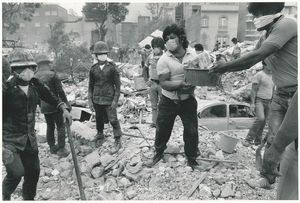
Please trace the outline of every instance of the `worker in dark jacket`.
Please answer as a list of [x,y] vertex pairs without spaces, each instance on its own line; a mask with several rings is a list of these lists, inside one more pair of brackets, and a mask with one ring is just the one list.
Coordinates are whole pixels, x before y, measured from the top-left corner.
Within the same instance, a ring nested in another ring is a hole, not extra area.
[[93,53],[94,53],[97,59],[98,63],[94,64],[91,68],[89,76],[89,88],[88,93],[89,105],[92,111],[96,110],[95,111],[96,115],[96,125],[97,129],[96,142],[96,147],[102,144],[104,140],[104,136],[103,132],[104,126],[104,120],[106,116],[113,128],[113,132],[115,140],[115,147],[111,153],[116,153],[121,147],[121,128],[117,117],[117,113],[116,109],[117,107],[120,94],[120,85],[121,85],[119,73],[116,66],[112,61],[108,61],[107,57],[107,53],[109,52],[107,44],[104,42],[100,41],[95,44]]
[[39,178],[40,166],[38,154],[38,150],[37,141],[34,130],[35,124],[35,114],[37,105],[40,98],[59,109],[63,114],[64,119],[71,125],[71,117],[64,103],[59,101],[59,99],[55,96],[37,79],[33,77],[37,65],[30,54],[23,51],[15,50],[10,54],[9,59],[11,71],[13,76],[6,84],[7,88],[3,90],[3,109],[2,154],[3,162],[5,166],[7,174],[2,183],[2,194],[3,200],[10,200],[12,194],[15,190],[21,180],[22,176],[24,176],[23,188],[22,195],[24,200],[34,200],[36,193],[37,183]]
[[[65,148],[65,126],[63,120],[62,114],[56,107],[49,104],[41,100],[41,113],[44,114],[47,125],[47,132],[46,136],[47,138],[47,142],[50,148],[50,153],[55,154],[57,153],[59,157],[64,157],[68,156],[69,152]],[[56,96],[63,102],[67,105],[68,109],[70,110],[70,106],[67,99],[60,80],[59,80],[58,76],[55,71],[50,65],[51,62],[48,56],[43,54],[37,56],[35,60],[38,66],[38,70],[35,75],[35,77],[45,84],[52,92]],[[57,128],[58,145],[55,145],[55,134],[54,136],[55,124]]]

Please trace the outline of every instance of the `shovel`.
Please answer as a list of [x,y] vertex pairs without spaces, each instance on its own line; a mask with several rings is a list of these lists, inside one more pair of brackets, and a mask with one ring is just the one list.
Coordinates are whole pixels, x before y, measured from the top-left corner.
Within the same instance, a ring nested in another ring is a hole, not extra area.
[[68,139],[70,146],[72,157],[74,165],[76,176],[78,183],[78,184],[80,195],[81,200],[86,200],[85,194],[83,188],[82,180],[80,174],[80,168],[79,168],[77,159],[76,155],[72,138],[71,133],[70,127],[68,123],[66,123],[66,126]]

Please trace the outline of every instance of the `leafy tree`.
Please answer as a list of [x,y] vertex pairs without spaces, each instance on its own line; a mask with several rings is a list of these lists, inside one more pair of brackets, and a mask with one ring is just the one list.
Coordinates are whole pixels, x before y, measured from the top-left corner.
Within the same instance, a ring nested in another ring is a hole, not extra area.
[[63,46],[71,41],[69,36],[64,30],[65,26],[64,22],[60,20],[61,21],[57,21],[54,25],[50,24],[49,29],[50,27],[50,37],[47,42],[48,42],[49,46],[49,50],[54,52],[55,54],[56,59],[62,47]]
[[125,20],[125,18],[129,11],[126,7],[127,5],[128,7],[129,3],[86,3],[84,6],[82,11],[86,18],[86,21],[91,22],[95,22],[97,29],[98,30],[100,35],[100,39],[98,40],[104,41],[107,31],[107,27],[106,25],[109,15],[112,19],[112,23],[117,24]]
[[41,4],[42,3],[2,3],[2,19],[3,21],[2,26],[4,37],[8,34],[12,34],[16,32],[19,28],[19,24],[21,20],[27,21],[31,21],[32,18],[34,13],[37,8],[40,8]]

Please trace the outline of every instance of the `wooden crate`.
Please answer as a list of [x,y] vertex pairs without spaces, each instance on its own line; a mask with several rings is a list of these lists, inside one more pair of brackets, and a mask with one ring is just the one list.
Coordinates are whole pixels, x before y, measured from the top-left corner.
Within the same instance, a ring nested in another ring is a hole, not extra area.
[[219,82],[220,79],[220,75],[215,73],[209,73],[209,70],[207,69],[186,68],[185,68],[184,70],[185,80],[188,83],[195,86],[217,86]]

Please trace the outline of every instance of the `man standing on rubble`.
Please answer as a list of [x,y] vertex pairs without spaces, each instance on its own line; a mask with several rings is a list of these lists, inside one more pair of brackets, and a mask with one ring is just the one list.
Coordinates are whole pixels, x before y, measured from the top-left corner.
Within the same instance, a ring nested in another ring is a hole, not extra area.
[[159,59],[162,55],[165,48],[164,44],[164,40],[161,38],[157,37],[157,38],[152,39],[151,44],[153,50],[152,52],[147,59],[145,65],[149,71],[149,78],[147,84],[148,85],[150,86],[149,93],[151,103],[152,113],[152,122],[150,126],[155,128],[157,124],[156,119],[157,121],[158,107],[158,103],[161,96],[161,88],[159,84],[159,79],[157,73],[157,63]]
[[251,128],[250,129],[246,138],[242,143],[243,145],[247,147],[251,145],[254,140],[254,145],[260,145],[262,140],[262,134],[268,117],[269,111],[269,107],[272,99],[274,86],[272,79],[272,75],[270,67],[266,65],[265,61],[262,61],[263,66],[263,70],[259,72],[254,76],[252,84],[251,97],[251,112],[255,112],[256,118]]
[[30,53],[18,50],[14,50],[9,56],[9,60],[11,71],[13,77],[6,82],[6,88],[2,90],[3,94],[3,115],[2,160],[5,166],[7,175],[5,177],[2,183],[2,196],[3,200],[10,200],[12,192],[13,193],[24,175],[22,194],[24,200],[33,200],[36,195],[37,184],[39,179],[40,165],[38,154],[38,150],[37,141],[34,129],[35,127],[35,112],[40,99],[45,101],[54,106],[61,111],[64,119],[70,125],[72,121],[71,117],[64,103],[59,101],[57,97],[50,92],[48,88],[41,83],[37,78],[33,78],[37,65],[34,61]]
[[195,60],[197,57],[196,53],[192,50],[188,49],[188,43],[184,29],[174,24],[166,27],[163,33],[163,38],[166,44],[167,51],[161,56],[157,64],[157,72],[162,90],[162,94],[159,106],[159,110],[157,120],[157,124],[155,140],[155,155],[151,163],[147,164],[150,168],[153,166],[163,158],[163,154],[171,134],[175,119],[177,115],[181,118],[184,128],[183,136],[184,142],[184,148],[187,159],[187,164],[193,169],[202,169],[196,160],[198,149],[198,131],[197,108],[197,102],[194,96],[195,87],[188,84],[184,81],[184,65],[188,64]]
[[143,78],[144,76],[145,81],[147,81],[149,77],[148,67],[144,65],[146,64],[145,63],[148,57],[151,53],[151,46],[148,44],[146,44],[144,48],[140,51],[141,57],[142,74]]
[[253,51],[243,56],[239,59],[223,64],[216,65],[211,71],[221,73],[244,70],[250,68],[258,62],[264,60],[271,69],[273,81],[276,87],[274,93],[270,109],[270,130],[267,142],[267,147],[264,154],[263,163],[261,174],[269,180],[272,185],[278,175],[277,167],[280,161],[280,171],[282,175],[279,179],[277,194],[277,199],[283,200],[290,199],[298,200],[298,154],[297,149],[298,141],[298,118],[297,114],[298,110],[297,85],[297,72],[298,66],[297,62],[298,58],[297,51],[297,24],[296,20],[286,17],[280,13],[284,7],[284,3],[280,2],[256,2],[248,4],[248,10],[254,17],[254,24],[258,31],[266,31],[260,40],[262,41],[260,46]]
[[109,52],[108,47],[106,43],[102,41],[98,41],[94,46],[93,54],[96,56],[98,63],[92,66],[89,75],[89,82],[88,95],[89,105],[92,111],[95,111],[96,115],[96,126],[97,130],[96,141],[96,146],[100,146],[104,140],[104,133],[103,135],[105,117],[107,117],[109,121],[113,128],[113,132],[115,140],[114,148],[111,152],[112,154],[117,152],[121,147],[121,133],[122,135],[120,124],[117,117],[117,107],[120,94],[120,87],[121,85],[119,72],[116,66],[112,61],[108,61],[107,55]]
[[[69,152],[65,148],[65,126],[63,121],[62,112],[58,111],[56,107],[49,104],[41,100],[41,113],[43,113],[47,124],[47,142],[50,148],[50,154],[56,154],[60,157],[64,157],[68,156]],[[56,96],[63,102],[67,105],[68,109],[71,110],[71,107],[68,101],[64,91],[60,80],[55,72],[50,65],[51,61],[47,55],[41,54],[36,57],[35,60],[38,66],[38,70],[35,75],[35,77],[45,84],[52,92]],[[57,138],[59,144],[55,145],[55,133],[54,135],[55,128],[55,124],[57,129]]]

